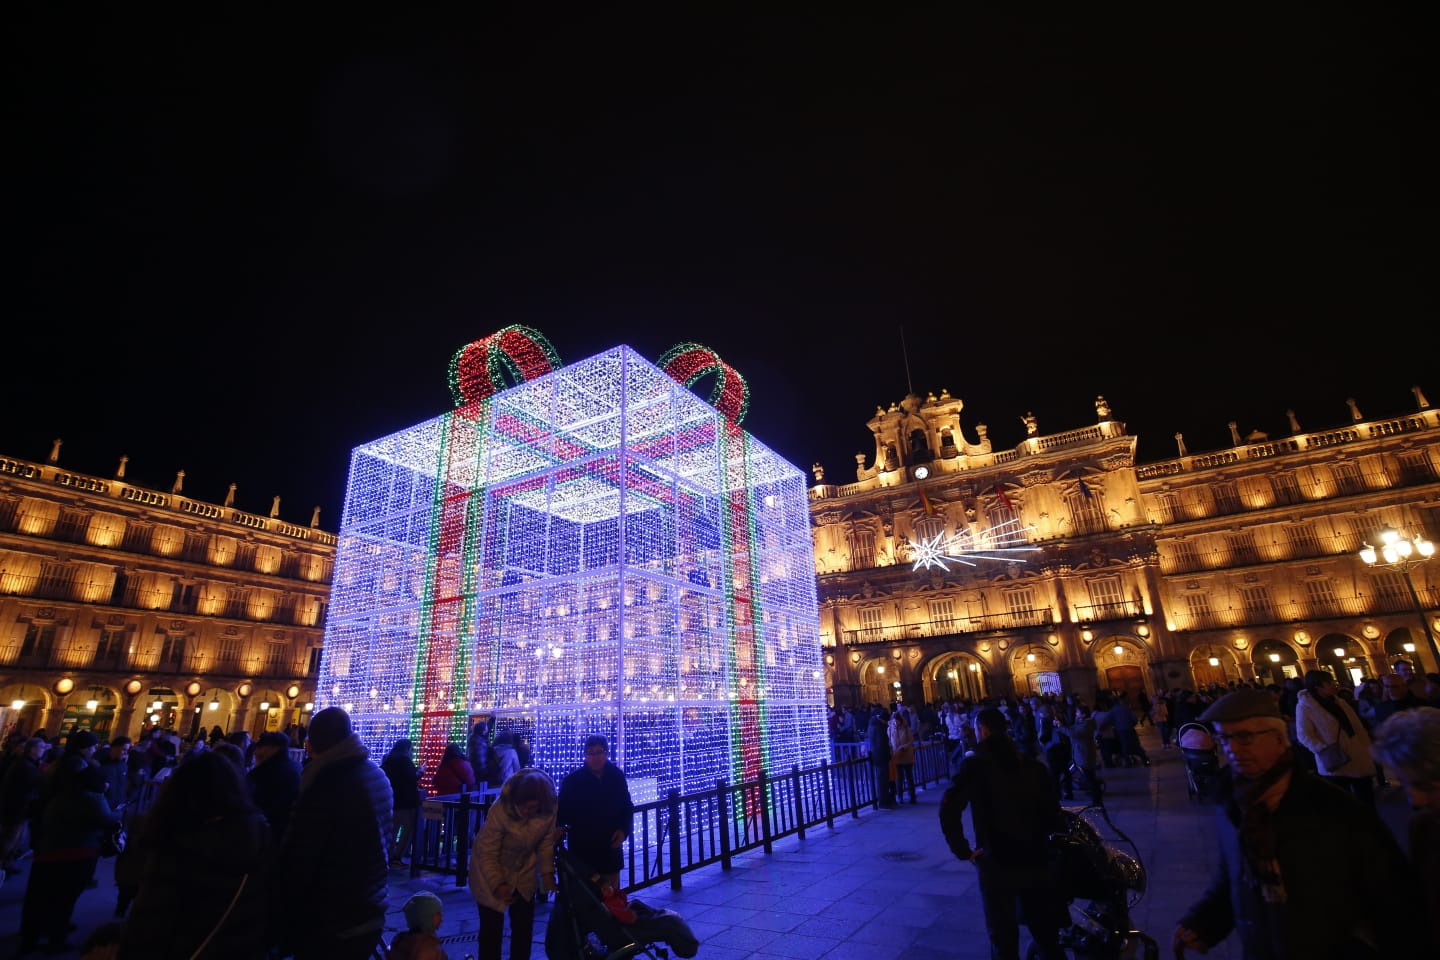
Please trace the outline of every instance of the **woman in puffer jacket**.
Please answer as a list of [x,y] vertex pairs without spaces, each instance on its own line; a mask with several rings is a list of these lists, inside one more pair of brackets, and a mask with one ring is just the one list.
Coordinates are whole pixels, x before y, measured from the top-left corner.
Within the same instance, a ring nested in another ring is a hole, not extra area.
[[506,911],[510,916],[511,960],[528,960],[532,947],[537,879],[547,894],[556,888],[554,851],[557,799],[555,783],[540,770],[527,767],[505,781],[498,799],[489,809],[484,824],[475,837],[469,864],[469,887],[479,910],[478,960],[500,960]]
[[1357,713],[1337,692],[1336,681],[1327,671],[1311,670],[1304,677],[1304,690],[1298,692],[1296,710],[1296,735],[1301,744],[1315,756],[1318,774],[1351,793],[1372,809],[1375,805],[1373,785],[1377,770],[1371,755],[1371,739]]

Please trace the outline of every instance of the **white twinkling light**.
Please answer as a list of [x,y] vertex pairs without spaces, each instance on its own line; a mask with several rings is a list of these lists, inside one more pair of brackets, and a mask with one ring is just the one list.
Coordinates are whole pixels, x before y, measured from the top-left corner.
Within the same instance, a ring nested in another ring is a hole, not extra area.
[[817,764],[829,756],[806,476],[628,347],[619,347],[355,449],[352,456],[318,688],[347,703],[356,729],[377,757],[401,737],[419,741],[420,757],[434,770],[446,741],[462,743],[476,714],[529,740],[536,764],[558,775],[580,764],[584,737],[602,733],[640,795],[711,788],[716,781]]

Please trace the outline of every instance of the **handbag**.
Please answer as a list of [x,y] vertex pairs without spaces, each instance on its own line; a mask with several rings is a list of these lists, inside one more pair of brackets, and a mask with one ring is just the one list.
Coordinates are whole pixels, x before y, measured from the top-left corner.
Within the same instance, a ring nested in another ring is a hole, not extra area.
[[105,858],[116,857],[125,850],[128,839],[126,831],[123,825],[118,823],[101,835],[100,856]]
[[1318,756],[1325,768],[1330,771],[1337,770],[1349,762],[1350,758],[1340,743],[1336,742],[1323,747]]

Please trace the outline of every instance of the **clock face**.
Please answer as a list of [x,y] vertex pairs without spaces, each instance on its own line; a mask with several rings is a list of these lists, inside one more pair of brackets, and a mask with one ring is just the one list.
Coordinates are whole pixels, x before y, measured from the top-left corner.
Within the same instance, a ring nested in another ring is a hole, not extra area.
[[929,468],[925,466],[917,466],[914,471],[914,475],[917,480],[925,480],[929,475]]

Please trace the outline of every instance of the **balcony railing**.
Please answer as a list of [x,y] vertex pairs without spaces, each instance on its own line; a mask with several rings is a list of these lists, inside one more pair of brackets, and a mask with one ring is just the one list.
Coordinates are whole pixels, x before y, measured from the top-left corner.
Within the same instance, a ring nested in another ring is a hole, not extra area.
[[36,644],[27,653],[20,642],[12,642],[0,649],[0,665],[24,669],[55,669],[111,672],[144,671],[157,674],[227,676],[261,678],[310,678],[315,674],[306,655],[275,658],[258,656],[219,659],[203,651],[159,660],[154,649],[133,654],[123,650],[99,656],[93,643],[57,643],[52,645]]
[[1167,576],[1221,569],[1240,565],[1290,561],[1313,558],[1353,555],[1362,547],[1362,538],[1355,534],[1342,534],[1315,539],[1309,542],[1234,544],[1207,550],[1194,550],[1184,553],[1176,553],[1169,549],[1162,549],[1161,572]]
[[[171,613],[211,616],[199,613],[198,600],[174,597],[173,592],[143,589],[133,583],[109,596],[104,603],[98,604],[79,598],[91,585],[40,576],[5,573],[0,578],[0,595],[10,595],[32,599],[51,600],[90,606],[131,609],[157,613]],[[259,619],[250,614],[250,601],[246,599],[227,601],[215,616],[254,623],[304,627],[319,627],[323,619],[310,609],[294,600],[283,601],[270,608],[271,616]]]
[[[1169,615],[1176,631],[1188,631],[1269,625],[1318,620],[1413,612],[1415,603],[1407,594],[1358,595],[1294,602],[1284,602],[1199,612],[1175,612]],[[1430,611],[1440,608],[1440,588],[1416,588],[1423,607]]]
[[1145,614],[1141,602],[1130,600],[1090,605],[1076,606],[1076,614],[1080,621],[1089,623],[1137,618]]
[[847,645],[860,645],[988,632],[1001,630],[1051,626],[1054,622],[1052,610],[1048,607],[979,615],[966,615],[918,623],[843,631]]

